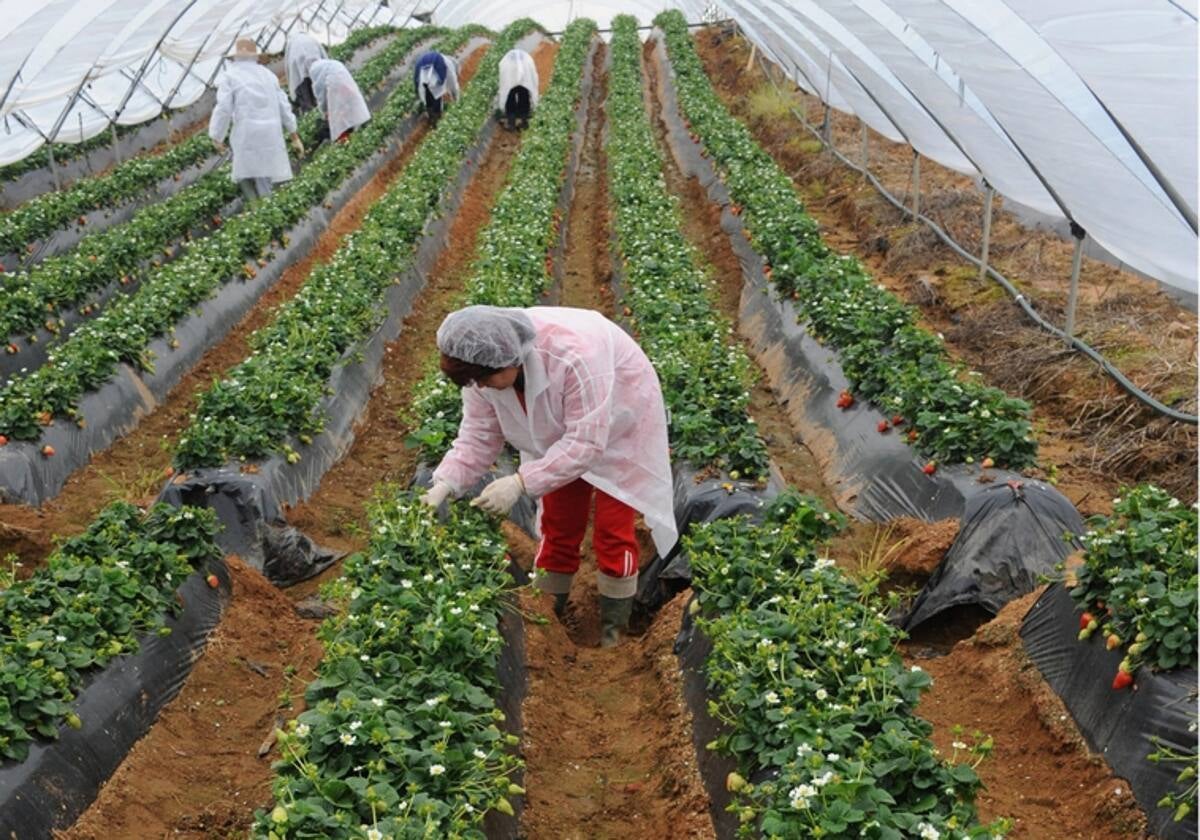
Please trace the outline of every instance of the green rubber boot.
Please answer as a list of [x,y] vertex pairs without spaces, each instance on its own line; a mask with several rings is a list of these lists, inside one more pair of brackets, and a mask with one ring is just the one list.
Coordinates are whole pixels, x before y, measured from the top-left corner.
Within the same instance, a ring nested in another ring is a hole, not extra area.
[[620,643],[623,633],[627,630],[631,614],[633,597],[613,598],[601,595],[599,598],[601,622],[601,634],[600,647],[605,648],[614,647]]

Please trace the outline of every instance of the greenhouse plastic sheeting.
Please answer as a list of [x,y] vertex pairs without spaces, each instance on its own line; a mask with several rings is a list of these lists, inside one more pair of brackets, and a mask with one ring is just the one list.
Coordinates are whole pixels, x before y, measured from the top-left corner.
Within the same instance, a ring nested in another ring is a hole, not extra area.
[[166,110],[188,106],[210,88],[225,56],[239,37],[254,38],[266,52],[281,52],[288,32],[308,29],[328,43],[341,42],[352,28],[405,23],[412,4],[385,5],[364,0],[186,0],[51,0],[45,3],[0,0],[0,164],[16,161],[38,149],[48,136],[59,142],[81,142],[105,131],[113,122],[128,125],[141,123]]
[[[972,533],[961,542],[953,566],[944,564],[922,593],[922,614],[910,627],[951,606],[977,603],[991,610],[1034,589],[1038,575],[1051,571],[1066,549],[1043,536],[1080,522],[1071,502],[1051,486],[1005,470],[983,470],[967,465],[944,466],[931,476],[923,474],[923,462],[898,434],[880,435],[877,428],[883,414],[864,403],[845,411],[837,407],[838,394],[849,386],[834,352],[818,343],[806,330],[792,301],[777,295],[764,275],[762,259],[746,237],[741,217],[732,214],[730,197],[709,159],[682,122],[663,38],[659,36],[648,59],[654,63],[660,107],[669,149],[684,174],[697,180],[721,211],[721,227],[740,263],[744,283],[737,326],[784,406],[790,421],[810,447],[840,508],[861,519],[880,522],[903,516],[933,521],[949,518],[962,519]],[[995,517],[1028,539],[1018,544],[1002,545],[983,517]]]
[[1062,699],[1090,747],[1102,755],[1116,775],[1128,781],[1137,800],[1145,811],[1152,833],[1163,840],[1195,840],[1198,826],[1192,816],[1177,824],[1172,818],[1173,809],[1158,808],[1157,803],[1166,792],[1179,791],[1175,778],[1181,768],[1178,764],[1149,762],[1145,758],[1157,749],[1153,739],[1178,752],[1196,754],[1198,734],[1190,728],[1196,720],[1197,670],[1193,668],[1162,673],[1144,666],[1136,672],[1133,688],[1117,692],[1110,686],[1125,653],[1120,649],[1108,651],[1100,633],[1081,643],[1077,637],[1080,613],[1064,586],[1053,584],[1043,594],[1025,616],[1019,633],[1026,651],[1048,684]]
[[909,631],[945,611],[960,605],[978,605],[995,615],[1009,601],[1033,590],[1076,546],[1066,536],[1084,533],[1085,525],[1077,510],[1060,494],[1036,483],[1012,482],[990,486],[967,499],[956,539],[900,624]]
[[[68,828],[88,806],[137,741],[147,732],[162,709],[178,694],[231,595],[231,581],[224,561],[210,561],[198,572],[189,576],[177,591],[184,610],[179,616],[166,618],[169,635],[150,634],[141,638],[138,653],[118,658],[90,679],[72,704],[83,725],[78,729],[62,726],[56,741],[35,741],[25,762],[0,764],[0,838],[49,838],[55,830]],[[219,586],[211,589],[205,578],[210,574],[217,575]]]

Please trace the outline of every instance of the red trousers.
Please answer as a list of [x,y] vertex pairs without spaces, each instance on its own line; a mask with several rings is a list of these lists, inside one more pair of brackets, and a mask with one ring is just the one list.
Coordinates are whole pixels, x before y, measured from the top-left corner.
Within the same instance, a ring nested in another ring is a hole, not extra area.
[[638,570],[638,545],[635,532],[635,509],[595,488],[580,478],[542,497],[540,526],[542,538],[534,565],[541,570],[570,575],[578,571],[580,563],[580,549],[585,533],[594,495],[595,511],[593,529],[593,546],[599,573],[610,578],[636,578]]

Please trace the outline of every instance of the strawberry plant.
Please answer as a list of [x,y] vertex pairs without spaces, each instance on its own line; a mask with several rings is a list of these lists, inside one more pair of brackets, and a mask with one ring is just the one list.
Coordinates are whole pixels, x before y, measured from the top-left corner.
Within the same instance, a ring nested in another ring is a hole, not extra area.
[[[162,258],[161,250],[196,228],[221,226],[220,210],[240,193],[231,179],[228,164],[212,171],[172,197],[144,208],[127,222],[86,237],[71,252],[47,258],[25,273],[0,273],[0,336],[35,332],[64,307],[80,304],[86,297],[112,283],[115,278],[139,274],[153,258]],[[441,30],[421,28],[406,32],[369,61],[354,76],[362,89],[370,93],[419,42]],[[297,129],[306,144],[315,142],[320,123],[320,115],[314,110],[300,118]],[[334,50],[347,57],[359,46],[390,30],[378,27],[360,32],[375,34],[351,39]]]
[[1133,674],[1142,664],[1161,671],[1197,664],[1197,592],[1200,581],[1197,571],[1197,510],[1150,484],[1122,490],[1110,517],[1093,517],[1089,531],[1078,538],[1084,547],[1082,563],[1066,569],[1071,597],[1092,621],[1081,629],[1081,634],[1099,631],[1110,648],[1122,647],[1128,652],[1121,672]]
[[949,359],[941,339],[918,327],[916,312],[874,281],[859,260],[834,253],[822,240],[817,223],[806,211],[789,177],[753,139],[746,127],[729,113],[712,87],[692,43],[681,12],[662,12],[654,21],[664,31],[683,117],[707,153],[741,212],[742,221],[766,263],[769,280],[780,294],[793,300],[814,337],[836,350],[855,394],[872,402],[886,415],[898,414],[909,420],[909,441],[922,453],[941,462],[958,463],[987,456],[1000,465],[1019,469],[1033,464],[1036,453],[1028,403],[984,385]]
[[163,618],[179,609],[174,592],[193,571],[222,556],[214,541],[217,526],[214,511],[158,505],[144,513],[130,503],[116,502],[102,511],[83,534],[63,542],[34,575],[0,590],[0,757],[22,761],[35,738],[55,738],[64,723],[77,728],[81,723],[70,706],[88,674],[119,656],[137,651],[139,637],[148,633],[167,633]]
[[273,809],[256,812],[252,835],[263,838],[364,838],[484,837],[480,822],[490,809],[513,814],[510,798],[524,792],[511,780],[521,761],[510,751],[516,739],[500,730],[504,717],[492,699],[501,691],[496,669],[503,642],[498,627],[510,581],[504,544],[491,520],[467,505],[454,505],[444,523],[411,492],[399,492],[385,491],[369,511],[371,541],[368,550],[345,561],[344,575],[326,594],[345,604],[342,614],[327,620],[319,633],[327,653],[306,693],[307,708],[280,736]]
[[[147,276],[138,291],[115,302],[96,318],[83,326],[50,352],[46,363],[35,371],[10,379],[0,391],[0,432],[13,439],[36,440],[40,435],[41,418],[60,416],[76,419],[76,406],[84,394],[108,382],[122,361],[142,370],[152,369],[153,361],[147,345],[231,279],[254,276],[254,261],[266,257],[288,230],[383,144],[413,107],[411,92],[401,84],[367,124],[354,133],[349,142],[323,146],[300,174],[245,212],[224,222],[211,236],[192,245],[183,257]],[[477,30],[471,29],[454,34],[445,44],[463,43]],[[424,35],[414,29],[414,40],[405,42],[405,53]]]
[[981,734],[955,741],[949,761],[938,754],[930,740],[931,725],[914,714],[915,705],[932,680],[920,667],[907,668],[895,648],[901,634],[888,622],[878,596],[853,582],[820,554],[823,545],[844,523],[844,517],[824,510],[818,501],[787,490],[767,508],[760,524],[741,516],[695,526],[683,542],[692,564],[697,626],[713,641],[705,668],[710,694],[709,712],[724,724],[722,734],[707,747],[737,759],[739,769],[727,782],[744,837],[989,838],[1002,836],[1006,823],[979,826],[973,800],[982,786],[974,768],[992,746]]
[[754,478],[766,476],[767,454],[752,419],[747,416],[753,365],[740,346],[730,340],[732,326],[714,311],[710,282],[680,227],[680,208],[666,189],[660,155],[644,105],[640,65],[641,47],[634,19],[624,15],[614,21],[611,71],[606,105],[609,129],[606,153],[609,163],[615,229],[631,323],[658,373],[669,414],[673,458],[700,466],[713,466]]
[[273,321],[249,337],[253,355],[233,369],[226,378],[201,395],[194,418],[179,442],[175,464],[184,469],[221,465],[231,460],[260,458],[282,448],[290,435],[310,437],[320,432],[322,420],[317,411],[335,364],[384,319],[381,298],[412,256],[427,223],[489,115],[488,101],[497,82],[499,59],[533,24],[509,28],[487,56],[459,99],[413,156],[399,177],[329,262],[317,267],[294,298],[281,308]]

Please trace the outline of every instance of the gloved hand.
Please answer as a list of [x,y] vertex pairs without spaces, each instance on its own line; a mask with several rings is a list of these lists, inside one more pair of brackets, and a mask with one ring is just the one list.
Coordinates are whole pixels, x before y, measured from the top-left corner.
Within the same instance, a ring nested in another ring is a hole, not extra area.
[[294,133],[290,135],[290,138],[297,157],[303,157],[304,153],[304,146],[298,134]]
[[420,498],[421,502],[435,508],[439,507],[452,493],[452,488],[445,482],[437,481]]
[[217,153],[223,155],[227,151],[227,147],[225,143],[221,141],[217,140],[212,140],[212,143]]
[[472,506],[478,507],[490,513],[502,515],[506,515],[525,491],[523,481],[518,473],[514,473],[496,480],[485,487],[478,497],[471,502]]

